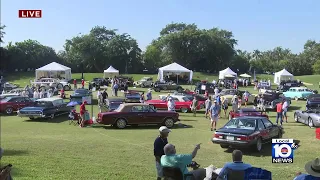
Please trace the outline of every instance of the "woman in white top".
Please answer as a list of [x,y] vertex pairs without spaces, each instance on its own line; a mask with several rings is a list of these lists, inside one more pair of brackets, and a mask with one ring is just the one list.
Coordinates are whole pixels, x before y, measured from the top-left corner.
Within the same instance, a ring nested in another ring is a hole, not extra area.
[[38,91],[36,89],[33,94],[33,98],[38,99],[39,98],[38,95]]
[[171,98],[170,97],[167,103],[168,111],[175,111],[175,103],[173,99]]

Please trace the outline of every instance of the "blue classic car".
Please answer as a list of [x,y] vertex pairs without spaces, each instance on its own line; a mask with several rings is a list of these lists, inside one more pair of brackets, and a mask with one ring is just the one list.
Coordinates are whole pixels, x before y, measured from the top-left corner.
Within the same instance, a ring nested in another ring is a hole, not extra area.
[[72,107],[68,107],[66,102],[64,102],[62,98],[42,98],[44,99],[40,99],[36,100],[34,106],[26,107],[21,109],[17,112],[19,117],[29,117],[30,119],[39,118],[49,118],[53,119],[56,115],[57,116],[70,113]]
[[296,100],[302,99],[306,99],[312,94],[314,93],[305,87],[293,87],[288,90],[289,91],[283,92],[283,93],[285,97],[289,97]]
[[[93,94],[92,93],[90,90],[86,89],[85,89],[79,88],[81,89],[76,89],[72,95],[70,95],[70,101],[73,101],[81,103],[83,102],[82,98],[85,97],[89,97]],[[89,101],[88,103],[90,104]]]

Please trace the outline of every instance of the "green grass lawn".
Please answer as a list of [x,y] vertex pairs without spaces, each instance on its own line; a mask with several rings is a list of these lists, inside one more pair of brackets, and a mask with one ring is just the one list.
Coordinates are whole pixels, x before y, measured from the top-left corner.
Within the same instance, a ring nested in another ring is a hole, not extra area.
[[[67,117],[60,117],[54,120],[46,120],[32,121],[14,116],[1,116],[1,146],[6,150],[0,164],[5,165],[9,163],[13,164],[13,175],[15,179],[95,179],[120,180],[129,179],[146,180],[155,179],[156,173],[153,152],[153,142],[158,134],[158,126],[138,127],[129,127],[123,130],[100,126],[81,128],[68,124]],[[264,152],[259,154],[244,150],[244,161],[258,167],[265,168],[273,172],[273,178],[278,180],[292,179],[297,171],[304,171],[304,164],[319,155],[320,141],[315,138],[315,130],[301,124],[293,122],[293,111],[297,109],[304,109],[305,101],[293,101],[289,116],[289,123],[284,124],[285,132],[284,138],[292,138],[301,141],[301,147],[294,153],[294,164],[271,164],[271,146],[266,146]],[[218,145],[211,143],[212,132],[209,131],[209,120],[205,119],[201,111],[195,118],[190,114],[180,113],[181,123],[193,127],[187,128],[177,125],[169,135],[169,142],[176,145],[178,153],[191,153],[195,144],[203,143],[195,160],[203,166],[214,165],[221,168],[227,162],[231,161],[231,153],[227,152]],[[22,84],[29,81],[30,75],[7,77],[13,82]],[[300,77],[300,79],[309,83],[316,83],[315,87],[320,76]],[[101,77],[102,73],[96,74],[85,74],[86,79],[90,80],[94,77]],[[228,121],[225,117],[219,120],[219,126],[223,125]],[[275,113],[269,113],[270,119],[275,123]],[[98,113],[98,108],[93,105],[94,115]],[[136,80],[145,75],[133,75]],[[199,75],[200,79],[205,79],[206,75]],[[208,76],[209,81],[214,76]],[[253,93],[253,88],[248,89]],[[154,93],[155,98],[159,93]],[[75,74],[76,78],[81,74]],[[88,106],[89,112],[92,107]]]

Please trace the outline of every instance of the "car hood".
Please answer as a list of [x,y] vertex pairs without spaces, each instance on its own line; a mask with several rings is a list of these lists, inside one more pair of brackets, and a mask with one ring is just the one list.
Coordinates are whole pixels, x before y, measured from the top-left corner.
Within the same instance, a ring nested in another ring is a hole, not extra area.
[[24,108],[23,108],[19,111],[41,111],[45,109],[45,107],[26,107]]
[[215,132],[226,133],[236,134],[249,135],[251,134],[255,131],[253,130],[243,129],[233,128],[221,128]]

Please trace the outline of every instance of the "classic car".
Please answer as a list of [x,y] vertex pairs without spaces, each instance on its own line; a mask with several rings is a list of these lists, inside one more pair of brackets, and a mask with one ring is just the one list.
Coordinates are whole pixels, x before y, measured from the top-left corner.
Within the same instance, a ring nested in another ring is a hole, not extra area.
[[318,94],[314,94],[310,95],[307,99],[306,106],[306,110],[311,109],[320,109],[320,95]]
[[139,101],[140,103],[141,93],[145,91],[138,91],[130,90],[126,92],[124,92],[125,102],[128,103],[139,103]]
[[22,108],[33,105],[34,103],[34,101],[28,97],[16,96],[10,96],[12,97],[7,97],[3,99],[1,99],[0,104],[0,112],[3,113],[7,113],[5,114],[10,115]]
[[[235,94],[236,95],[241,96],[242,98],[242,104],[245,104],[245,101],[243,96],[242,96],[244,92],[245,91],[241,91],[236,89],[224,89],[219,93],[221,98],[222,97],[223,97],[227,99],[229,104],[231,104],[231,101]],[[254,100],[254,95],[253,95],[248,92],[249,93],[248,102],[247,104],[252,104]]]
[[[205,91],[208,91],[209,94],[214,94],[215,92],[214,93],[215,88],[219,85],[215,84],[206,82],[200,82],[195,85],[195,89],[194,91],[198,94],[205,94]],[[218,88],[220,93],[221,89]]]
[[293,87],[288,90],[289,91],[283,92],[283,93],[285,97],[295,98],[293,99],[297,100],[302,99],[307,99],[309,95],[313,94],[314,93],[310,91],[305,87]]
[[65,80],[63,80],[52,78],[41,78],[41,79],[31,82],[32,85],[34,85],[38,86],[42,89],[46,89],[46,90],[50,88],[55,88],[55,86],[58,90],[65,89],[63,90],[67,91],[71,90],[71,86],[70,83]]
[[267,89],[271,87],[272,86],[268,83],[270,82],[263,81],[262,82],[258,82],[258,87],[261,88],[267,88]]
[[[184,97],[180,98],[174,97],[172,97],[175,102],[175,107],[176,111],[180,111],[184,113],[191,112],[191,107],[190,107],[192,103],[188,98]],[[163,97],[163,99],[153,100],[149,100],[145,102],[145,103],[150,105],[154,107],[155,109],[168,110],[166,97]],[[204,102],[199,102],[197,108],[198,111],[204,107]]]
[[175,83],[171,82],[163,82],[157,81],[155,82],[153,87],[155,92],[175,90],[175,91],[182,92],[183,90],[182,86],[179,85]]
[[18,96],[20,96],[20,94],[15,93],[11,94],[10,92],[10,94],[4,93],[6,94],[1,94],[0,96],[0,100],[1,100],[7,97]]
[[286,81],[281,81],[279,86],[276,88],[280,91],[284,92],[288,91],[291,87],[298,87],[303,86],[303,83],[301,81],[293,80],[288,80]]
[[112,111],[118,108],[120,105],[125,103],[125,99],[117,98],[110,98],[105,101],[107,101],[106,103],[108,111]]
[[245,116],[251,116],[266,117],[267,119],[269,118],[268,115],[264,114],[263,115],[263,111],[259,111],[253,108],[242,108],[236,111],[237,112],[230,111],[229,114],[229,120],[233,118]]
[[284,133],[283,128],[280,126],[273,124],[270,120],[265,117],[253,117],[245,116],[231,119],[221,128],[216,131],[213,136],[212,141],[215,144],[220,144],[221,148],[227,148],[231,147],[240,148],[247,148],[251,147],[255,150],[259,152],[263,150],[263,144],[270,142],[274,138],[281,138]]
[[[170,96],[177,99],[178,99],[178,101],[182,102],[186,101],[190,100],[188,101],[193,101],[193,100],[195,96],[200,104],[201,102],[201,107],[200,107],[201,109],[204,108],[205,100],[206,102],[207,98],[203,96],[195,94],[185,94],[175,93],[171,95]],[[159,99],[162,99],[167,98],[168,95],[159,95]]]
[[29,117],[30,119],[39,118],[49,118],[53,119],[56,115],[57,116],[70,113],[72,107],[68,107],[67,105],[62,98],[42,98],[44,99],[40,99],[36,100],[33,106],[25,107],[21,109],[17,112],[19,117]]
[[134,86],[141,87],[152,87],[153,85],[153,78],[151,77],[143,77],[142,79],[133,83]]
[[107,80],[103,78],[93,78],[93,79],[90,83],[93,87],[102,86],[108,86],[108,84],[109,84]]
[[79,88],[81,89],[76,89],[72,95],[70,95],[70,101],[82,102],[82,98],[85,97],[91,96],[92,94],[92,92],[90,90],[86,89],[85,89]]
[[294,115],[294,119],[296,122],[300,122],[309,126],[310,127],[320,127],[320,109],[308,109],[310,110],[303,111],[299,110],[295,111]]
[[258,108],[262,109],[263,108],[267,110],[274,110],[276,109],[276,105],[280,102],[283,102],[284,98],[287,101],[288,105],[289,108],[291,104],[291,98],[289,97],[285,97],[282,93],[274,92],[269,92],[271,91],[264,93],[263,92],[262,96],[264,100],[264,104],[262,108],[261,106],[263,105],[259,104],[258,103]]
[[134,81],[133,77],[125,76],[117,76],[117,80],[118,79],[120,84],[126,83],[128,87],[134,86],[133,85]]
[[179,121],[179,114],[175,112],[163,111],[158,111],[151,106],[146,104],[138,103],[131,103],[127,104],[122,104],[115,110],[111,112],[101,113],[98,114],[97,122],[101,124],[108,125],[113,125],[121,129],[125,128],[128,125],[151,124],[165,125],[169,128],[173,127],[175,122]]
[[259,94],[262,94],[268,92],[272,92],[274,91],[270,88],[272,87],[261,87],[259,90]]
[[14,84],[7,82],[1,82],[0,90],[2,93],[3,89],[5,91],[9,91],[13,89],[15,89],[19,87],[19,85]]

